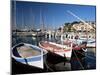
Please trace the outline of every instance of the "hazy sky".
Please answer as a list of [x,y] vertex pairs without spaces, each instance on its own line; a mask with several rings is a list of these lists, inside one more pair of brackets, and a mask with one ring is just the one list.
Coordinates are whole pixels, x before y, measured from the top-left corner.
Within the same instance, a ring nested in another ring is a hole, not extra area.
[[18,2],[12,3],[12,17],[13,17],[12,19],[13,23],[16,22],[16,26],[19,27],[33,27],[38,28],[42,25],[39,25],[43,23],[41,22],[44,22],[45,26],[52,27],[56,28],[62,25],[66,22],[81,21],[79,20],[67,12],[67,11],[71,11],[72,12],[84,20],[91,21],[95,21],[95,19],[96,7],[94,6],[79,5],[65,4],[61,4],[49,3],[45,3],[29,2],[24,2],[18,1],[20,2],[16,1]]

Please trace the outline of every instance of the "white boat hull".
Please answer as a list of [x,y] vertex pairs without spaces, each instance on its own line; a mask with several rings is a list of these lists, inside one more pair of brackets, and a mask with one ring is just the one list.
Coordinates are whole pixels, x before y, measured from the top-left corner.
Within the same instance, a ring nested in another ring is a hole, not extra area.
[[[23,43],[28,46],[35,47],[37,49],[42,50],[41,53],[41,55],[34,56],[23,58],[24,57],[19,57],[15,56],[12,52],[12,57],[17,61],[24,64],[36,67],[43,69],[44,68],[43,61],[44,63],[43,58],[43,56],[47,53],[46,50],[44,55],[43,52],[44,50],[36,46],[30,45],[31,44],[27,44]],[[17,45],[13,47],[12,50],[14,50],[14,49]],[[19,55],[20,55],[20,54],[19,53]]]
[[96,46],[96,44],[94,43],[90,44],[87,44],[87,47],[89,48],[92,47],[90,48],[95,48]]

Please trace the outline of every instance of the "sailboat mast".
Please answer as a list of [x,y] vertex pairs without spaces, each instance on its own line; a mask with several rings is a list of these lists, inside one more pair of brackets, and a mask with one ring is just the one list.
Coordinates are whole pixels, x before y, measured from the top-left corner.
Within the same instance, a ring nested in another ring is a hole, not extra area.
[[61,26],[61,42],[63,46],[63,26]]
[[[35,28],[35,23],[34,22],[36,22],[34,21],[34,14],[32,8],[30,9],[30,24],[32,24],[30,27],[32,27],[30,28],[32,30]],[[33,23],[33,24],[32,23]]]
[[23,7],[22,10],[22,17],[21,15],[22,22],[22,26],[21,24],[22,31],[23,29]]
[[17,27],[16,24],[16,1],[14,0],[14,25],[13,29],[16,30],[18,29],[15,27]]
[[44,19],[43,14],[41,8],[40,11],[40,22],[42,34],[44,31],[44,26],[45,28],[44,23]]

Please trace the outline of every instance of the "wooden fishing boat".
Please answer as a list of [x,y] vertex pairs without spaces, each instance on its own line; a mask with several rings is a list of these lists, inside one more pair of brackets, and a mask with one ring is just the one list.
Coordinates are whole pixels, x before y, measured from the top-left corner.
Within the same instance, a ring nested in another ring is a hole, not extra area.
[[38,47],[37,46],[25,43],[20,43],[16,45],[12,48],[12,56],[16,61],[21,63],[24,64],[37,67],[40,68],[44,69],[42,68],[44,68],[43,61],[43,56],[45,56],[47,52],[47,51]]
[[69,60],[70,60],[72,52],[72,45],[65,45],[59,44],[52,42],[45,41],[41,41],[39,44],[40,47],[46,50],[54,53],[60,56],[64,57]]

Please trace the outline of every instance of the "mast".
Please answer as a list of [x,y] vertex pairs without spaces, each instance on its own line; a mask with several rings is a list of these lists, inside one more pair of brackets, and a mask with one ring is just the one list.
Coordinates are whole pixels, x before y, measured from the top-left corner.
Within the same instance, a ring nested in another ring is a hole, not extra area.
[[20,14],[22,14],[21,18],[22,22],[21,28],[23,31],[23,21],[24,23],[23,18],[23,8],[21,9],[22,13]]
[[15,31],[15,33],[17,29],[16,26],[16,1],[14,0],[14,27],[13,28]]
[[70,11],[67,11],[68,13],[75,17],[79,20],[83,22],[84,24],[88,25],[85,21],[76,15]]
[[[31,31],[33,28],[33,31],[35,27],[34,23],[35,25],[34,21],[35,23],[34,19],[34,15],[32,15],[33,13],[32,7],[30,10],[30,25],[31,24],[31,20],[33,24],[29,26],[31,27]],[[32,18],[31,19],[31,17],[32,17]]]
[[43,14],[41,8],[40,11],[40,20],[41,30],[43,34],[44,32],[44,27],[45,29],[44,23],[44,19]]
[[63,26],[61,26],[61,43],[63,46],[63,35],[64,37],[63,32]]

